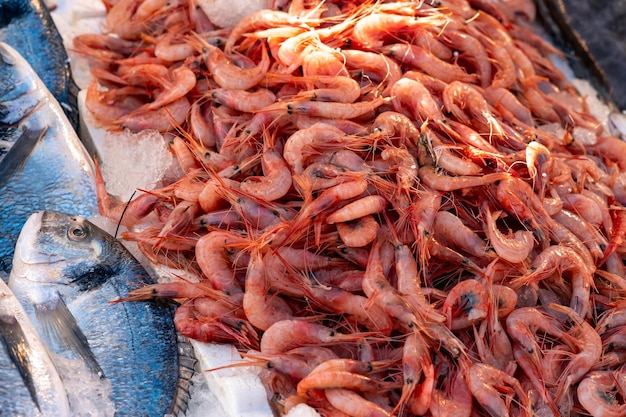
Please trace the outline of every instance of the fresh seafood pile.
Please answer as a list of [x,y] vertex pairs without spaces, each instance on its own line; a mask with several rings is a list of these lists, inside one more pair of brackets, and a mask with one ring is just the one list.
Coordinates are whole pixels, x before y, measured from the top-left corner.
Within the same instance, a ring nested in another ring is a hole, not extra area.
[[162,297],[180,300],[175,320],[179,332],[198,340],[236,344],[251,363],[266,367],[261,374],[278,415],[306,402],[324,415],[377,416],[404,415],[540,415],[610,415],[624,413],[624,237],[626,233],[626,144],[606,131],[570,82],[547,56],[561,54],[533,30],[535,11],[532,1],[306,2],[276,3],[274,9],[252,14],[230,29],[215,28],[193,1],[148,2],[121,0],[107,4],[106,34],[76,36],[74,49],[92,58],[94,80],[87,92],[86,105],[102,124],[112,129],[161,130],[186,174],[125,204],[108,195],[102,178],[98,183],[100,211],[132,229],[121,236],[134,242],[153,263],[185,271],[188,278],[132,291],[128,300]]

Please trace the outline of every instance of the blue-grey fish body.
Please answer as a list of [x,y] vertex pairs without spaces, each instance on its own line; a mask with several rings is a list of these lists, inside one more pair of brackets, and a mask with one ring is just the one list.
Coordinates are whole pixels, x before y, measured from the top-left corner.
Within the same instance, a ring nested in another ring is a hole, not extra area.
[[20,303],[5,283],[0,279],[0,415],[13,416],[30,416],[35,417],[58,416],[70,416],[68,398],[63,384],[47,349]]
[[33,68],[63,108],[74,129],[77,130],[79,122],[77,103],[78,88],[72,78],[67,54],[61,37],[47,9],[42,0],[0,0],[0,41],[9,44],[20,53]]
[[[146,271],[118,241],[83,218],[53,211],[44,211],[32,215],[24,226],[17,244],[9,286],[24,306],[51,351],[69,359],[82,359],[92,372],[110,381],[117,416],[161,416],[174,410],[179,375],[176,331],[173,322],[173,312],[169,305],[153,302],[112,302],[126,296],[129,291],[154,282]],[[66,384],[68,375],[60,374]]]
[[92,161],[57,102],[26,61],[12,48],[0,42],[0,237],[0,271],[9,272],[14,246],[24,221],[34,212],[47,209],[74,213],[89,217],[98,213],[93,165]]

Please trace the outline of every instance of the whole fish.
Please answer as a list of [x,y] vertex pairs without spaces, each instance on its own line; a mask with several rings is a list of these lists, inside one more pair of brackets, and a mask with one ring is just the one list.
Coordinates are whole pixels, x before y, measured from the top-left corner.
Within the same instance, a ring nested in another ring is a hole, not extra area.
[[69,416],[69,405],[67,395],[62,382],[48,351],[20,303],[4,281],[0,280],[0,381],[2,381],[0,391],[0,414],[11,416]]
[[624,74],[626,70],[626,32],[623,19],[626,14],[626,0],[595,0],[591,1],[573,0],[537,0],[538,10],[545,21],[546,27],[552,31],[556,39],[564,39],[567,47],[576,53],[571,55],[570,63],[580,78],[591,78],[597,81],[595,85],[609,103],[613,104],[621,110],[626,110],[626,78]]
[[22,56],[6,44],[0,42],[0,197],[0,272],[9,272],[14,246],[24,221],[34,212],[47,209],[71,212],[89,217],[98,213],[93,163],[58,103]]
[[[72,360],[81,360],[93,374],[110,382],[116,416],[160,416],[177,411],[176,397],[179,374],[179,353],[171,306],[157,302],[113,302],[127,295],[129,291],[153,282],[149,274],[119,241],[82,217],[51,211],[42,211],[32,215],[25,224],[16,246],[14,261],[8,285],[22,304],[53,354]],[[66,385],[73,376],[72,371],[64,373],[60,370],[61,377]]]
[[47,9],[42,0],[0,0],[0,41],[9,44],[20,53],[33,68],[60,104],[75,130],[79,127],[79,116],[77,104],[78,88],[72,78],[67,54],[61,37]]

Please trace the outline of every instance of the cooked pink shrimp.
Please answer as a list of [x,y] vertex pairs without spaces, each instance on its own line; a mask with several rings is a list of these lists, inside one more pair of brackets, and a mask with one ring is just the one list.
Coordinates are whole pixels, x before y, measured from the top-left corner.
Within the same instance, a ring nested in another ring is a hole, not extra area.
[[222,88],[238,90],[247,90],[257,85],[265,77],[270,65],[270,59],[265,44],[262,44],[261,55],[261,59],[256,67],[246,69],[238,67],[222,50],[200,39],[199,42],[201,50],[205,58],[205,62],[215,82]]
[[240,284],[237,282],[230,258],[227,255],[228,251],[232,249],[232,245],[246,243],[248,242],[245,238],[233,232],[227,231],[213,231],[201,237],[198,241],[195,249],[196,259],[203,273],[213,288],[231,293],[238,293],[242,291]]
[[332,224],[342,222],[347,222],[367,215],[381,212],[387,206],[387,201],[384,197],[377,195],[370,195],[354,201],[331,213],[326,219],[326,223]]
[[393,165],[392,166],[392,171],[396,171],[397,183],[404,191],[408,193],[410,189],[414,186],[418,178],[418,164],[414,156],[405,147],[386,147],[381,153],[382,159]]
[[133,132],[137,132],[148,129],[154,129],[160,132],[166,132],[174,129],[174,126],[182,124],[185,120],[191,106],[186,97],[182,97],[170,103],[155,110],[149,110],[137,111],[121,116],[112,123],[118,125],[123,129],[126,128]]
[[459,217],[447,211],[439,211],[436,215],[434,221],[433,230],[438,239],[449,244],[465,253],[469,254],[479,259],[492,257],[493,253],[488,252],[486,242],[475,232],[465,225]]
[[269,293],[269,287],[265,273],[265,268],[263,256],[258,250],[253,250],[250,257],[245,283],[245,292],[243,296],[243,308],[246,316],[252,325],[261,330],[265,330],[276,322],[293,318],[293,313],[287,302],[280,295]]
[[336,224],[337,230],[341,241],[348,247],[357,248],[364,247],[374,241],[378,234],[380,226],[377,220],[371,215],[367,215],[348,222],[340,222]]
[[162,197],[149,193],[142,193],[136,198],[128,202],[119,201],[108,193],[106,187],[98,161],[96,159],[95,164],[96,197],[97,195],[99,213],[108,218],[123,226],[130,227],[134,226],[151,213],[160,202]]
[[[447,317],[447,321],[448,327],[452,330],[458,330],[468,328],[475,322],[482,320],[487,317],[488,309],[488,295],[485,287],[479,281],[472,279],[467,279],[459,283],[452,288],[443,304],[443,312]],[[453,316],[453,309],[456,305],[455,313]],[[456,313],[457,308],[461,313]]]
[[438,58],[430,52],[425,49],[415,45],[400,43],[382,47],[381,50],[384,54],[391,57],[402,64],[415,68],[443,81],[449,83],[456,81],[471,83],[477,82],[478,74],[469,74],[461,67],[457,65],[451,64]]
[[340,144],[344,143],[348,140],[345,135],[341,130],[329,125],[322,123],[318,123],[307,129],[300,129],[289,137],[286,141],[284,146],[283,155],[284,159],[289,165],[295,174],[301,174],[304,169],[304,152],[312,152],[315,145],[323,146],[326,143],[335,143]]
[[345,315],[371,331],[376,331],[387,334],[393,329],[393,322],[390,316],[379,306],[374,304],[367,298],[339,288],[315,286],[309,289],[310,296],[315,302],[320,304],[327,310],[331,312]]
[[208,93],[208,96],[217,103],[228,106],[233,109],[248,113],[251,113],[263,110],[266,107],[272,104],[276,101],[276,96],[269,90],[262,88],[252,92],[240,90],[220,88],[212,90]]
[[479,78],[480,84],[483,88],[488,87],[492,81],[491,64],[486,50],[478,39],[466,33],[454,30],[445,30],[441,37],[443,41],[456,51],[460,51],[462,58],[470,62]]
[[620,401],[620,397],[623,398],[624,393],[618,383],[618,378],[615,371],[595,371],[587,374],[579,383],[577,389],[577,398],[584,409],[593,417],[617,417],[626,415],[626,404]]
[[276,149],[271,148],[264,151],[261,157],[261,160],[264,176],[249,176],[241,183],[240,187],[242,191],[254,197],[260,198],[266,201],[274,201],[284,196],[291,189],[292,181],[291,173],[287,163]]
[[534,247],[532,232],[519,230],[511,234],[510,229],[508,235],[504,235],[496,225],[496,221],[500,212],[491,213],[489,207],[485,203],[483,212],[486,217],[486,222],[485,226],[489,242],[496,252],[498,256],[507,261],[513,263],[518,263],[527,259]]
[[430,350],[426,341],[419,332],[412,332],[407,337],[403,346],[402,360],[403,380],[404,382],[401,395],[392,411],[394,415],[396,410],[406,408],[413,414],[418,415],[423,415],[428,411],[431,402],[434,383],[434,369],[430,355]]
[[[470,126],[474,120],[486,128],[486,132],[490,135],[505,136],[506,134],[501,125],[489,108],[488,104],[480,92],[474,87],[459,81],[452,81],[446,88],[443,93],[442,97],[446,110],[454,115],[460,121]],[[468,117],[467,111],[472,118]]]
[[347,342],[355,342],[364,336],[358,333],[346,334],[342,334],[331,328],[322,325],[301,320],[283,320],[275,323],[268,328],[263,334],[261,341],[261,352],[265,354],[272,354],[281,353],[297,347],[313,344],[331,344]]
[[600,336],[592,326],[582,317],[569,307],[552,303],[549,307],[568,316],[573,327],[567,332],[575,341],[577,352],[572,356],[562,374],[563,379],[559,383],[555,397],[558,402],[565,398],[568,394],[570,387],[577,382],[587,374],[594,364],[598,362],[603,352],[602,343]]
[[608,242],[597,226],[591,224],[585,219],[575,214],[568,210],[562,209],[560,211],[552,216],[554,220],[574,234],[588,249],[593,258],[597,260],[603,259],[605,250],[608,246]]
[[191,44],[184,41],[186,40],[176,32],[175,31],[168,33],[161,36],[155,46],[154,53],[155,56],[160,59],[171,62],[182,61],[193,55],[197,52],[196,48]]
[[276,10],[264,9],[252,13],[239,20],[232,29],[225,44],[225,49],[226,53],[231,53],[239,39],[248,33],[255,32],[259,30],[283,26],[290,26],[305,23],[309,25],[316,25],[316,19],[304,19],[301,17],[292,15],[288,13]]
[[373,402],[367,400],[355,392],[348,389],[334,388],[324,390],[325,396],[331,405],[346,415],[354,417],[391,417],[391,414],[385,409]]
[[397,384],[389,382],[377,380],[371,377],[352,372],[337,370],[331,370],[321,371],[314,369],[311,374],[299,381],[297,385],[297,393],[301,396],[306,396],[308,391],[314,389],[330,389],[335,388],[348,389],[361,392],[376,392],[394,389]]
[[345,58],[345,64],[348,69],[358,71],[357,79],[366,77],[383,86],[388,86],[393,84],[402,77],[402,71],[399,65],[393,60],[382,54],[352,49],[345,49],[340,52]]
[[501,393],[509,393],[512,387],[517,399],[520,415],[530,417],[532,413],[530,401],[527,394],[522,388],[518,380],[504,372],[488,365],[480,363],[471,364],[467,377],[470,390],[477,402],[491,415],[495,417],[508,417],[511,415],[509,407],[501,397]]
[[212,116],[211,107],[207,105],[203,108],[199,101],[197,101],[192,104],[189,115],[189,127],[192,137],[200,143],[203,146],[207,148],[215,147],[216,143],[216,134]]
[[585,262],[575,249],[564,245],[552,245],[535,257],[532,263],[532,272],[525,276],[510,281],[516,285],[520,283],[529,283],[553,276],[556,272],[560,276],[566,271],[570,272],[569,282],[571,283],[572,291],[570,307],[578,314],[582,317],[586,317],[591,313],[590,308],[590,291],[595,285],[593,279],[593,273],[595,267]]
[[554,319],[544,314],[535,308],[523,307],[512,312],[506,319],[506,328],[507,332],[515,344],[514,354],[518,364],[532,383],[545,403],[558,415],[559,414],[553,397],[546,388],[542,368],[542,359],[541,348],[537,341],[539,330],[564,341],[570,345],[575,345],[575,340],[567,335],[565,331],[556,325]]
[[451,374],[447,373],[444,382],[445,386],[445,390],[433,389],[431,401],[429,409],[433,417],[470,417],[473,408],[472,401],[472,394],[467,383],[458,369]]
[[140,0],[121,0],[117,2],[108,10],[104,26],[105,31],[116,34],[121,38],[127,40],[136,40],[140,38],[141,34],[145,29],[147,21],[144,19],[134,18],[135,13],[140,4]]
[[384,235],[381,231],[378,238],[374,242],[371,249],[365,274],[363,280],[363,291],[372,301],[380,306],[392,317],[396,319],[406,328],[415,330],[420,322],[412,308],[400,293],[387,280],[381,260],[381,247],[383,243]]
[[269,111],[280,110],[287,114],[301,114],[316,117],[323,117],[333,119],[353,119],[375,111],[379,107],[389,101],[386,97],[376,97],[370,100],[351,103],[312,101],[290,100],[273,104],[265,108],[263,111]]
[[410,16],[388,13],[374,13],[360,17],[355,24],[353,30],[352,37],[363,49],[378,49],[382,47],[386,39],[392,39],[407,29],[422,27],[441,26],[445,25],[447,19],[442,15],[433,14],[430,16]]

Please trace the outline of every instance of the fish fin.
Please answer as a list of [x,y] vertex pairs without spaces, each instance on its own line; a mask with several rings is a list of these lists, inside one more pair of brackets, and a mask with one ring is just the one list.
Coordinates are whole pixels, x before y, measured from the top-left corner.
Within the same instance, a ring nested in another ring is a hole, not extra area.
[[25,334],[17,319],[12,315],[3,313],[0,317],[0,339],[5,346],[12,361],[16,367],[36,407],[41,411],[31,370],[32,365],[29,355],[31,351]]
[[35,304],[35,310],[36,316],[43,329],[43,333],[52,340],[54,340],[81,357],[91,371],[103,378],[105,377],[104,373],[97,361],[86,337],[78,325],[75,318],[72,314],[62,298],[59,296],[54,300],[44,304]]
[[199,372],[198,363],[194,353],[194,349],[188,338],[177,332],[178,360],[178,379],[176,393],[173,408],[171,412],[175,416],[187,411],[188,405],[190,398],[190,388],[193,383],[192,378]]
[[44,128],[37,130],[26,129],[14,143],[0,162],[0,187],[3,187],[15,173],[21,170],[37,145],[46,133],[49,127],[44,127]]

